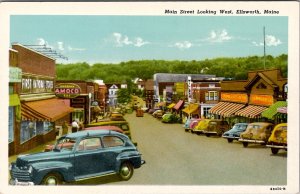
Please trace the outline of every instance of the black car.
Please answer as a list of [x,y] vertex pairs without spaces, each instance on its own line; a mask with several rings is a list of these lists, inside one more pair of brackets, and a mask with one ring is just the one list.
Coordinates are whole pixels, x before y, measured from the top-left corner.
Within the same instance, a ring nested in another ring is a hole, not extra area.
[[134,169],[139,168],[146,162],[141,159],[141,155],[137,149],[127,136],[117,132],[105,130],[87,130],[66,135],[59,138],[53,150],[49,152],[44,152],[28,155],[19,156],[15,162],[11,163],[10,170],[11,179],[10,184],[17,185],[37,185],[41,184],[48,185],[57,185],[66,182],[71,182],[113,174],[118,174],[122,180],[128,180],[133,176]]

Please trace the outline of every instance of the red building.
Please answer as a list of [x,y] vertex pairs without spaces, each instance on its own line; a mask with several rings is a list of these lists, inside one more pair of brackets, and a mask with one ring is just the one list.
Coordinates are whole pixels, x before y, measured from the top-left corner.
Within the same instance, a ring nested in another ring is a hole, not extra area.
[[[55,59],[45,55],[32,49],[20,44],[13,44],[10,50],[10,72],[15,72],[10,74],[9,93],[10,97],[9,112],[9,155],[16,154],[29,150],[45,142],[50,141],[55,139],[57,134],[57,129],[65,120],[69,120],[69,113],[74,110],[63,101],[57,98],[54,93],[54,87],[56,79],[55,63]],[[14,78],[19,77],[18,80]]]

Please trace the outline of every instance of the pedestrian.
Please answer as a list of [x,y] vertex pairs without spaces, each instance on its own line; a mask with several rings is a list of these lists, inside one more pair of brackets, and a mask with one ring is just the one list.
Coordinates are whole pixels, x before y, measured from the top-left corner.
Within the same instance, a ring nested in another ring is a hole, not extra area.
[[72,133],[77,132],[79,128],[79,126],[76,120],[73,120],[72,125],[71,123],[72,127]]
[[67,121],[64,121],[62,125],[62,135],[64,135],[68,134],[68,126]]

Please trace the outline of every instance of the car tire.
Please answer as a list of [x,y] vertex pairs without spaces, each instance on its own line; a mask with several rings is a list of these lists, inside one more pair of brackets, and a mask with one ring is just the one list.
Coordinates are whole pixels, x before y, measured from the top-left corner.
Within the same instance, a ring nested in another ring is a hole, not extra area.
[[248,146],[248,142],[243,142],[243,147],[247,147]]
[[50,173],[48,174],[44,177],[42,181],[42,185],[61,185],[62,183],[62,176],[60,174],[56,173]]
[[120,167],[119,174],[120,178],[125,181],[129,180],[132,176],[134,171],[134,169],[131,163],[129,162],[124,162]]
[[232,143],[233,141],[233,139],[229,138],[227,139],[228,143]]
[[279,150],[278,148],[271,148],[272,154],[277,154]]
[[206,133],[206,135],[205,133],[206,137],[210,137],[210,134]]

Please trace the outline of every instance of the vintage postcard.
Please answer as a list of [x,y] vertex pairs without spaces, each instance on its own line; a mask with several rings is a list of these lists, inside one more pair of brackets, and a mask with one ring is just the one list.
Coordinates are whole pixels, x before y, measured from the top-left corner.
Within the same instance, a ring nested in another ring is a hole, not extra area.
[[0,193],[97,193],[286,193],[299,193],[299,2],[172,2],[4,2],[0,4],[1,42],[0,73],[2,98],[1,103],[1,138]]

